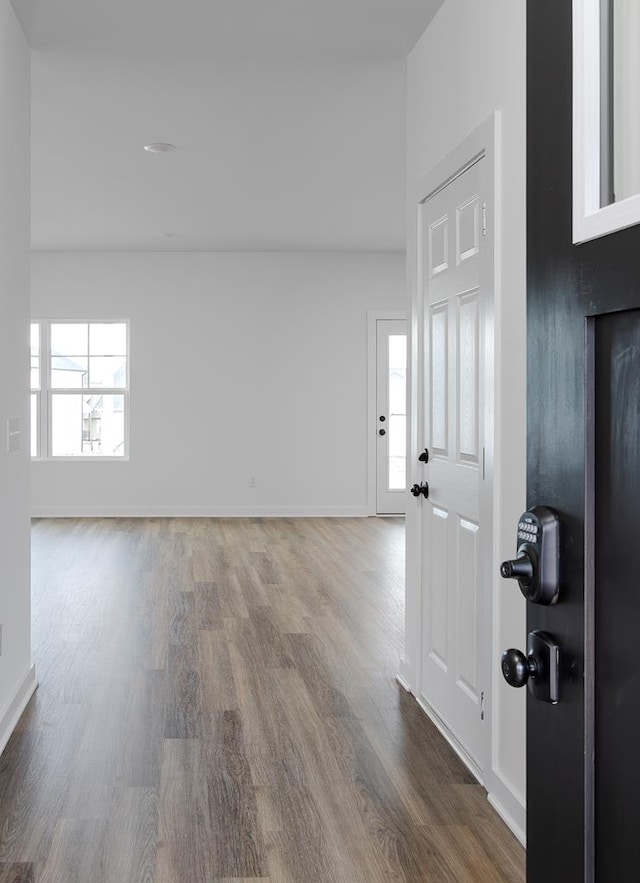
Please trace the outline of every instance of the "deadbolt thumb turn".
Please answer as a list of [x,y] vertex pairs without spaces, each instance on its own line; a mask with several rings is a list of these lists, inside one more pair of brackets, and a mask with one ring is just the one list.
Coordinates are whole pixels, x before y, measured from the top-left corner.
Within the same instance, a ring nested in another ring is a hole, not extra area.
[[414,484],[411,489],[411,494],[416,498],[422,495],[426,500],[429,496],[429,486],[426,481],[420,484]]
[[525,598],[533,603],[545,605],[553,604],[558,600],[559,586],[559,519],[555,512],[547,507],[537,506],[521,515],[518,524],[516,558],[501,563],[500,572],[504,579],[516,579]]

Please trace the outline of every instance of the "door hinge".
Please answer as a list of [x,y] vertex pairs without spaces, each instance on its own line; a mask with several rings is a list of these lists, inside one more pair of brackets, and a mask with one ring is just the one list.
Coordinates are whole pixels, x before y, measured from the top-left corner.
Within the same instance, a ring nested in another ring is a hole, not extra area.
[[487,207],[486,202],[483,202],[482,207],[482,236],[487,236]]
[[481,721],[484,721],[484,692],[481,692],[480,703],[480,713]]

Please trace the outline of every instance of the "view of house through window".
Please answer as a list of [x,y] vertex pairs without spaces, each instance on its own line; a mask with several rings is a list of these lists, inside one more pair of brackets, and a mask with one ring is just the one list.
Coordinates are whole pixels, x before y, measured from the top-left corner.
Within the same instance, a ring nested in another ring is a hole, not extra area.
[[42,322],[32,324],[31,350],[32,354],[32,430],[31,443],[32,455],[46,457],[122,457],[127,455],[127,408],[128,384],[127,322]]

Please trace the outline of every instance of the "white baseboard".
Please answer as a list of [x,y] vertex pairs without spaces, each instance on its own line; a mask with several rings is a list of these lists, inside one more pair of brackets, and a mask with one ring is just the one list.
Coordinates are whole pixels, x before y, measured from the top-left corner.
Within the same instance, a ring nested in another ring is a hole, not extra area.
[[415,691],[412,686],[413,676],[413,668],[409,664],[407,659],[403,654],[399,661],[398,671],[396,675],[396,680],[405,691],[415,696]]
[[32,518],[125,518],[184,517],[239,518],[359,518],[368,517],[367,506],[347,507],[280,507],[276,506],[246,507],[220,506],[187,506],[138,506],[134,507],[106,506],[91,507],[79,506],[33,506],[31,513]]
[[32,665],[24,678],[15,694],[13,699],[0,719],[0,754],[3,752],[23,712],[36,689],[37,685],[35,665]]
[[396,676],[396,682],[401,686],[403,690],[411,695],[414,695],[414,691],[411,688],[408,682],[403,675],[399,672]]
[[526,809],[522,802],[508,789],[494,773],[494,781],[492,789],[488,792],[488,800],[519,841],[526,847]]

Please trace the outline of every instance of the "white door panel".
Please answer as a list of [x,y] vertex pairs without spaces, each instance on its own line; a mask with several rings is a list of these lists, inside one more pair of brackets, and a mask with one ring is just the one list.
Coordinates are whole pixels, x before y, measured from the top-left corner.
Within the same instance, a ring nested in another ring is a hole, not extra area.
[[480,499],[483,464],[483,401],[484,367],[481,360],[484,311],[488,292],[483,292],[481,275],[482,235],[481,161],[422,204],[422,289],[424,322],[422,395],[423,405],[423,441],[430,454],[427,470],[430,497],[423,503],[422,534],[423,558],[422,587],[422,611],[421,696],[443,721],[479,769],[483,766],[482,680],[483,618],[489,587],[484,575],[491,525],[482,521]]

